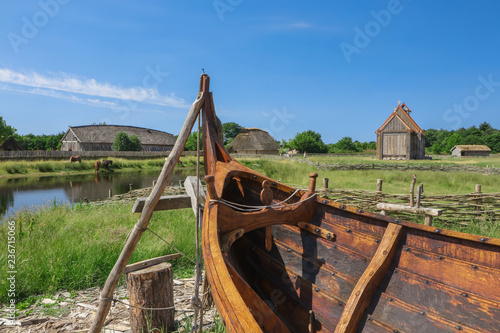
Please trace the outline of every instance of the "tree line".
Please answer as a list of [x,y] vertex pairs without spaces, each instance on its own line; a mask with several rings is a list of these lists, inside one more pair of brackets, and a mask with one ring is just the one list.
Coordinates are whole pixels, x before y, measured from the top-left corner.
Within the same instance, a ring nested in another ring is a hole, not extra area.
[[[461,128],[457,130],[431,129],[426,130],[426,154],[449,154],[454,145],[486,145],[495,153],[500,153],[500,130],[493,128],[488,122],[484,122],[477,127]],[[312,130],[307,130],[296,134],[294,138],[278,142],[281,148],[280,152],[284,153],[290,149],[310,153],[355,153],[376,150],[376,141],[361,142],[345,136],[335,143],[324,143],[320,134]],[[11,135],[22,146],[27,150],[59,150],[64,132],[52,135],[19,135],[14,127],[7,125],[4,119],[0,116],[0,144]],[[142,149],[141,143],[138,137],[134,135],[129,136],[123,132],[119,132],[115,138],[113,148],[118,151],[136,151]],[[239,124],[232,122],[222,124],[224,143],[229,149],[233,139],[238,135],[242,128]],[[193,132],[188,139],[184,150],[195,151],[197,143],[197,132]]]

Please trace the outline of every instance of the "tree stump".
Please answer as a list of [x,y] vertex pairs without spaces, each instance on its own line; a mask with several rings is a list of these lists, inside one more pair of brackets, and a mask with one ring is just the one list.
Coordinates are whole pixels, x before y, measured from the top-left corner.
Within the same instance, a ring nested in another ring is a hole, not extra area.
[[136,333],[148,332],[154,329],[162,330],[166,332],[174,330],[174,314],[173,283],[173,274],[170,262],[165,262],[146,268],[131,272],[126,275],[127,287],[129,294],[130,305],[145,308],[172,308],[168,310],[147,310],[130,307],[130,318],[131,332]]

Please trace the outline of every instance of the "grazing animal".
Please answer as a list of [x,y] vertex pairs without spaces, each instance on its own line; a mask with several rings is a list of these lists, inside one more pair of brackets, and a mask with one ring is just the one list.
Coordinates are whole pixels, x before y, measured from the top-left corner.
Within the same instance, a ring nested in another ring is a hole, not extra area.
[[105,158],[102,162],[102,166],[108,170],[110,170],[110,166],[112,165],[113,161],[111,160],[105,160]]
[[81,157],[79,156],[74,156],[70,157],[69,161],[70,163],[77,162],[81,163]]
[[99,171],[100,165],[101,163],[98,159],[95,163],[95,172],[98,173]]

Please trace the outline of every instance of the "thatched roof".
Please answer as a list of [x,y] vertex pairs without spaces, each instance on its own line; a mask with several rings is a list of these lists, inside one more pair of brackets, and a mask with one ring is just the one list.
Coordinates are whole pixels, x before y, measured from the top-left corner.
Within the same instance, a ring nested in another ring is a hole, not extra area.
[[11,135],[0,144],[0,151],[14,151],[12,150],[19,151],[24,150],[24,149]]
[[450,150],[458,149],[461,151],[483,151],[487,152],[491,151],[491,149],[485,145],[456,145]]
[[136,135],[140,140],[142,145],[174,145],[176,140],[173,135],[165,132],[144,128],[131,126],[109,125],[90,125],[88,126],[76,126],[72,127],[70,126],[68,130],[61,140],[64,141],[68,133],[72,131],[80,143],[91,143],[112,144],[118,132],[124,132],[129,135]]
[[278,143],[273,139],[269,133],[263,130],[256,128],[243,128],[241,131],[234,139],[231,143],[231,145],[235,151],[243,150],[247,150],[266,151],[274,150],[278,151],[280,147]]

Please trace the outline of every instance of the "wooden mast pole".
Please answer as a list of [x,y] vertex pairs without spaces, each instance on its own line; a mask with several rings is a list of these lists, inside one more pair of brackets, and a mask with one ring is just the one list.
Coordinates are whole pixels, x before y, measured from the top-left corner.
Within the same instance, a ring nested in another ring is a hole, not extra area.
[[192,105],[176,142],[164,165],[160,174],[158,180],[151,193],[146,201],[139,220],[131,231],[126,243],[118,259],[110,273],[101,292],[98,310],[89,330],[90,333],[98,333],[104,324],[105,320],[110,308],[113,294],[120,277],[143,233],[146,229],[152,216],[155,207],[160,198],[177,163],[184,149],[187,140],[195,123],[201,108],[204,103],[206,94],[202,91],[205,86],[205,81],[208,81],[208,75],[204,74],[200,80],[200,91],[195,101]]

